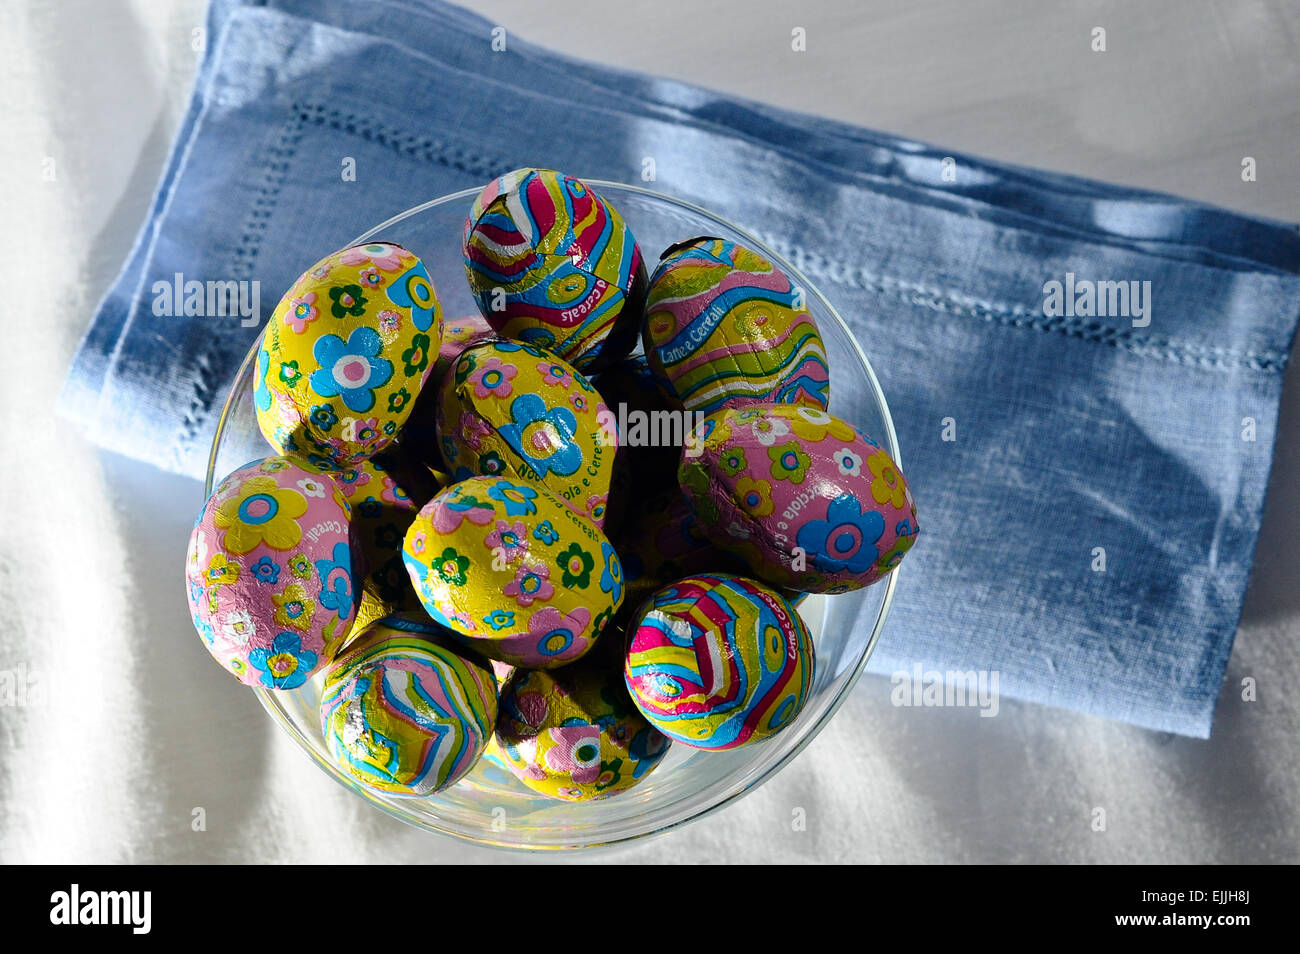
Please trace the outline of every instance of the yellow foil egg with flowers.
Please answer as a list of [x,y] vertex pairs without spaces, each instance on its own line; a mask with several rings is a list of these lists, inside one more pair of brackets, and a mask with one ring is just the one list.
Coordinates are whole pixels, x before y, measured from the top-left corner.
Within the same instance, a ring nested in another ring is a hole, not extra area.
[[604,402],[586,376],[550,352],[521,342],[498,340],[477,343],[465,349],[440,384],[436,423],[442,454],[454,480],[480,475],[513,475],[545,487],[599,527],[604,527],[618,439],[617,427]]
[[302,274],[280,301],[265,328],[256,361],[254,391],[257,419],[264,437],[282,454],[302,457],[321,470],[338,471],[367,459],[388,445],[405,422],[434,365],[442,341],[443,312],[425,266],[417,256],[397,244],[378,242],[354,246],[329,255]]
[[401,556],[426,613],[486,657],[517,667],[553,669],[583,657],[593,646],[624,599],[624,579],[619,557],[603,532],[589,519],[573,511],[562,499],[539,484],[496,476],[477,476],[453,485],[433,497],[418,513],[406,533]]

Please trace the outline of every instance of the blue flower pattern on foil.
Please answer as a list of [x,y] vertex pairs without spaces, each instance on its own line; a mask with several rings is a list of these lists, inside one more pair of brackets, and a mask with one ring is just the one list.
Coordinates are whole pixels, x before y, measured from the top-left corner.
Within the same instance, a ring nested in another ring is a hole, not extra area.
[[525,485],[517,485],[505,480],[498,480],[488,491],[488,496],[493,499],[504,504],[507,516],[518,516],[529,515],[536,512],[536,506],[533,502],[537,495],[537,491]]
[[339,397],[352,412],[361,413],[371,410],[375,403],[374,391],[388,382],[394,372],[391,362],[378,356],[382,347],[382,340],[373,328],[361,327],[353,330],[346,343],[338,335],[326,334],[317,340],[312,353],[319,367],[309,378],[312,391],[323,397]]
[[421,262],[396,277],[386,291],[387,298],[397,306],[410,310],[413,325],[419,332],[427,332],[433,324],[437,306],[436,298],[425,265]]
[[813,564],[824,571],[833,572],[844,570],[855,573],[865,572],[878,559],[879,553],[875,545],[885,531],[885,521],[881,514],[869,508],[864,512],[861,502],[852,494],[842,494],[830,502],[827,511],[827,519],[810,521],[798,530],[796,543],[813,557]]
[[[567,407],[559,406],[550,409],[539,395],[525,392],[514,399],[510,410],[512,423],[504,425],[498,430],[501,436],[518,455],[543,479],[550,473],[566,476],[573,474],[580,468],[583,458],[581,448],[573,438],[577,428],[576,416]],[[527,434],[534,425],[544,425]],[[539,437],[545,448],[539,445]]]
[[617,606],[622,597],[623,583],[623,571],[617,553],[609,543],[602,541],[601,546],[602,555],[604,562],[600,580],[600,587],[603,592],[611,593],[614,605]]
[[269,370],[270,356],[268,351],[263,347],[258,350],[254,387],[254,398],[257,409],[264,412],[269,410],[272,405],[272,395],[266,384],[266,378]]
[[[285,690],[298,688],[303,684],[316,665],[318,657],[316,653],[302,648],[301,638],[297,633],[281,632],[273,640],[270,649],[259,647],[249,651],[249,664],[262,673],[260,683],[267,688]],[[291,669],[286,666],[285,657],[291,657],[294,664]]]
[[254,577],[260,582],[274,585],[279,580],[280,568],[269,555],[264,555],[255,563],[250,568]]
[[355,596],[352,584],[350,549],[348,543],[337,543],[333,550],[332,559],[313,561],[322,584],[319,599],[321,605],[337,613],[340,619],[346,619],[350,616],[354,603]]

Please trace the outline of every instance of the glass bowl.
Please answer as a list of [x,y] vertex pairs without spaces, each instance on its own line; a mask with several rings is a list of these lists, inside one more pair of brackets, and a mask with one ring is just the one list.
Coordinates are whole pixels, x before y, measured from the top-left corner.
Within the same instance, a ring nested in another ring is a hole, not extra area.
[[[760,785],[794,758],[832,718],[860,676],[881,632],[898,578],[898,569],[874,586],[838,596],[810,596],[798,607],[814,638],[817,664],[810,695],[797,721],[766,741],[724,752],[706,752],[675,743],[653,773],[633,789],[604,801],[572,803],[548,799],[526,788],[503,770],[484,759],[457,785],[430,797],[411,798],[372,792],[339,771],[324,747],[318,711],[323,672],[296,691],[253,690],[276,722],[330,777],[387,813],[418,827],[488,845],[516,849],[569,849],[608,845],[665,831],[703,817]],[[661,250],[691,236],[708,235],[742,243],[768,257],[805,291],[805,302],[820,327],[831,371],[831,412],[883,443],[893,458],[902,465],[893,422],[877,380],[859,344],[825,296],[789,262],[752,235],[701,208],[648,189],[599,180],[585,180],[625,216],[652,270]],[[353,242],[380,240],[396,242],[422,256],[449,320],[476,312],[460,259],[462,229],[477,188],[425,202],[359,235]],[[271,453],[256,425],[252,385],[256,344],[243,364],[224,407],[212,445],[205,492],[209,494],[219,480],[242,465]]]

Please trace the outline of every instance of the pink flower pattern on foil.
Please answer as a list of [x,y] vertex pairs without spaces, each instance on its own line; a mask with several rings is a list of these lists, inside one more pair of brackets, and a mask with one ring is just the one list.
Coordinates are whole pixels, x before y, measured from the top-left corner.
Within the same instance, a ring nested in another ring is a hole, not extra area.
[[475,396],[480,399],[492,396],[503,398],[509,397],[513,391],[513,381],[518,371],[514,365],[504,363],[500,358],[494,355],[487,360],[469,376],[468,382],[474,389]]
[[314,304],[316,297],[315,292],[310,292],[292,299],[288,308],[282,318],[283,323],[287,326],[296,334],[301,334],[305,332],[308,324],[317,318],[319,313]]
[[372,288],[382,285],[384,281],[384,277],[378,269],[372,266],[368,266],[360,269],[358,275],[358,280],[361,285],[365,287]]
[[440,534],[448,534],[457,530],[465,520],[479,526],[484,526],[491,522],[495,516],[495,511],[490,507],[454,507],[443,501],[434,508],[433,523],[435,530]]
[[[569,775],[575,783],[580,785],[594,783],[600,774],[600,727],[593,725],[556,727],[549,730],[550,735],[556,744],[545,753],[545,759],[549,767],[556,771]],[[594,758],[581,761],[576,757],[579,749],[589,748],[595,752]]]
[[[368,446],[374,443],[382,436],[377,419],[373,418],[359,419],[346,418],[341,433],[346,441]],[[366,475],[364,480],[358,480],[358,486],[368,481],[370,476]]]
[[545,383],[564,388],[570,387],[572,383],[572,377],[568,370],[559,364],[548,362],[541,362],[537,367]]
[[488,549],[494,552],[500,547],[504,552],[506,563],[512,563],[521,556],[527,553],[527,530],[523,522],[517,521],[512,525],[504,520],[498,520],[495,529],[486,536],[485,543]]
[[404,510],[413,510],[414,506],[408,494],[398,485],[392,477],[384,476],[383,481],[383,488],[380,498],[387,502],[392,503]]
[[490,435],[491,430],[486,421],[471,411],[464,411],[461,416],[460,423],[461,437],[465,444],[475,450],[480,450],[482,438]]
[[525,562],[516,571],[515,579],[506,585],[503,591],[504,595],[514,597],[517,604],[522,607],[527,607],[536,601],[546,602],[554,593],[554,586],[549,581],[549,567],[544,564],[529,565]]
[[468,613],[444,602],[439,602],[435,604],[445,617],[447,621],[465,635],[476,635],[478,631],[476,623]]
[[340,257],[340,263],[347,265],[358,265],[368,261],[383,271],[396,271],[402,268],[403,250],[399,247],[382,243],[375,243],[353,247],[343,252]]
[[[530,618],[527,632],[515,634],[500,640],[501,649],[527,660],[526,665],[547,661],[574,659],[583,654],[589,646],[590,640],[584,636],[592,620],[591,611],[585,607],[575,607],[567,616],[556,607],[548,606],[536,610]],[[558,685],[555,689],[556,694],[562,696],[563,692]]]
[[370,482],[370,475],[359,469],[350,469],[336,474],[336,481],[346,498],[352,498],[357,491]]

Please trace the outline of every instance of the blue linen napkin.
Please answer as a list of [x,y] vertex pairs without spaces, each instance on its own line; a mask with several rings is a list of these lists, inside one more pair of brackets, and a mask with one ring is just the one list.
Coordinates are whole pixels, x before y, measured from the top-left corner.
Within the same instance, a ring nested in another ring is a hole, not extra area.
[[[60,409],[105,446],[183,473],[201,475],[220,403],[258,328],[231,321],[156,316],[150,288],[176,275],[259,280],[265,289],[282,290],[322,252],[422,199],[480,184],[511,167],[539,164],[594,177],[639,182],[640,156],[655,156],[659,189],[703,205],[763,236],[826,290],[869,353],[889,400],[927,534],[913,553],[871,668],[878,672],[995,670],[1004,694],[1205,738],[1240,613],[1262,512],[1282,379],[1300,307],[1300,233],[1294,228],[1164,196],[990,162],[661,80],[581,63],[509,38],[506,53],[490,50],[491,23],[435,0],[214,0],[208,16],[211,43],[150,214],[123,270],[92,322],[65,387]],[[1097,317],[1044,308],[1051,281],[1080,290],[1097,281],[1138,282],[1149,314]],[[346,154],[368,171],[364,190],[340,179],[338,160]],[[1244,418],[1254,421],[1254,440],[1242,440]],[[275,305],[273,290],[260,305],[263,320]]]

